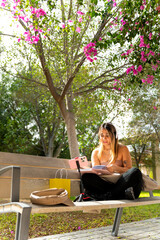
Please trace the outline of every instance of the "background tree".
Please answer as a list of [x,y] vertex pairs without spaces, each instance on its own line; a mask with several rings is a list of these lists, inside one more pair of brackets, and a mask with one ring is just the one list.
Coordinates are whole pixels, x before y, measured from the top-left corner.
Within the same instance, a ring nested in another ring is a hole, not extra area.
[[6,74],[2,79],[0,87],[1,95],[0,100],[1,98],[1,122],[0,120],[1,128],[1,151],[17,152],[35,154],[49,156],[59,156],[61,149],[66,143],[66,138],[65,127],[59,113],[59,111],[51,98],[50,94],[48,94],[41,88],[37,89],[31,84],[27,84],[19,79],[14,80],[9,78]]

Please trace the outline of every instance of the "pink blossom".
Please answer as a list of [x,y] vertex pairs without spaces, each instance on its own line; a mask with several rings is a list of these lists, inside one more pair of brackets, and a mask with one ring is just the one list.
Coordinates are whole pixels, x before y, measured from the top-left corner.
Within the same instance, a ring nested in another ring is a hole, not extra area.
[[145,47],[146,45],[145,46],[144,42],[141,42],[139,45],[139,47]]
[[76,30],[76,32],[80,33],[81,30],[80,27],[77,27]]
[[148,53],[153,56],[155,55],[155,52],[151,51]]
[[148,48],[150,48],[150,45],[148,44],[145,46]]
[[1,6],[4,7],[5,7],[5,3],[1,3]]
[[131,72],[131,68],[129,68],[126,70],[126,74],[129,74]]
[[153,39],[152,38],[152,33],[149,33],[149,40]]
[[127,51],[127,55],[128,55],[133,52],[134,49],[132,48],[128,50]]
[[65,23],[62,22],[61,24],[61,28],[64,29],[65,27]]
[[21,40],[21,38],[18,38],[18,42],[22,41]]
[[128,101],[131,101],[131,98],[129,98]]
[[156,65],[152,65],[152,69],[156,71],[156,70],[158,67],[157,63]]
[[97,55],[97,49],[95,48],[96,44],[92,42],[91,42],[85,46],[84,49],[84,53],[89,61],[92,62],[93,62],[93,58],[92,60],[91,56],[94,56],[94,60],[98,60],[97,59],[95,56]]
[[120,27],[120,31],[123,31],[123,27]]
[[77,11],[77,14],[80,15],[84,15],[84,13],[80,11]]
[[154,110],[157,110],[157,107],[155,106],[153,106]]
[[143,84],[144,83],[153,84],[154,76],[152,75],[148,75],[148,78],[146,79],[142,79]]
[[141,51],[141,55],[144,56],[145,56],[145,52],[143,51]]
[[144,57],[141,57],[141,59],[144,63],[145,62],[148,60]]
[[138,73],[136,69],[133,69],[133,75],[137,75]]
[[141,7],[140,5],[140,10],[143,10],[144,8],[143,4]]
[[100,37],[99,40],[100,41],[103,39]]
[[139,65],[137,69],[138,72],[141,72],[143,68],[142,65]]
[[82,22],[83,21],[82,17],[77,20],[80,22]]

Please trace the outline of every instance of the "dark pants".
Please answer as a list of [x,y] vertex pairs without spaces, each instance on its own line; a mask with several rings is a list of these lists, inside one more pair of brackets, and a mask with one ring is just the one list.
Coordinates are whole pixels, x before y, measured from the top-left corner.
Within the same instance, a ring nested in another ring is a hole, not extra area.
[[116,183],[112,183],[108,181],[106,181],[96,174],[92,173],[84,173],[82,176],[82,182],[86,192],[87,193],[92,196],[97,200],[112,200],[125,199],[125,190],[130,187],[133,187],[135,198],[138,198],[143,187],[143,182],[142,175],[141,171],[137,168],[132,168],[122,174],[118,181]]

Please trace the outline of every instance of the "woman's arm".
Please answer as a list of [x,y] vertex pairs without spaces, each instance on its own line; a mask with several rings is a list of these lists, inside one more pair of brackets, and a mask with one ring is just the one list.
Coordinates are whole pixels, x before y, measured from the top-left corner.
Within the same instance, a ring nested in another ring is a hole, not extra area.
[[98,149],[94,149],[96,150],[93,150],[91,157],[91,159],[92,167],[97,165],[101,165],[99,160],[98,157],[98,151],[99,153]]
[[131,167],[132,169],[132,162],[130,154],[128,148],[126,146],[122,146],[119,148],[118,155],[119,157],[120,155],[123,163],[123,166],[119,166],[115,164],[111,164],[107,166],[108,170],[113,173],[115,172],[118,173],[123,173],[130,169]]

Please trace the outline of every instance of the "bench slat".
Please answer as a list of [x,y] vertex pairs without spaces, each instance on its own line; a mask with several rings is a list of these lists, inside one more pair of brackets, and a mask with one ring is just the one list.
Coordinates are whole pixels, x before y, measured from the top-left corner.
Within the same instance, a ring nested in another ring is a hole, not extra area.
[[91,212],[96,209],[96,210],[107,209],[116,208],[131,207],[138,206],[155,204],[159,204],[160,202],[160,197],[144,197],[146,198],[141,198],[134,200],[120,200],[102,201],[98,201],[78,202],[74,202],[75,206],[66,206],[62,205],[52,206],[46,206],[31,204],[32,208],[31,214],[38,213],[42,213],[59,212],[63,212],[82,211],[91,211]]

